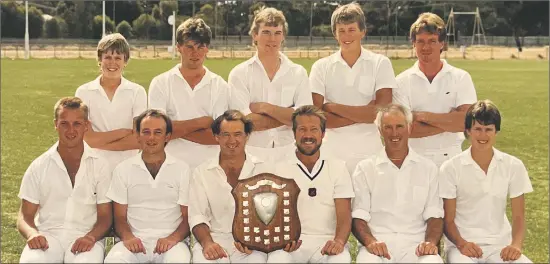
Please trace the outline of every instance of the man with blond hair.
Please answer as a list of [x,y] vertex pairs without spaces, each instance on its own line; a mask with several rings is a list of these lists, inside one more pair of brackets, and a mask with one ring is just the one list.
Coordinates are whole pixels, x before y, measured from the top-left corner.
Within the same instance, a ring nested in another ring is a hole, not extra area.
[[442,201],[438,193],[438,169],[432,161],[417,154],[408,144],[412,120],[412,114],[406,107],[396,104],[391,104],[379,110],[375,121],[384,143],[384,148],[379,153],[360,162],[353,175],[355,198],[353,202],[353,233],[361,244],[357,257],[357,263],[444,263],[439,254],[437,245],[443,233],[443,210]]
[[249,33],[252,37],[253,43],[256,49],[256,54],[248,60],[238,65],[230,72],[228,80],[232,91],[231,95],[230,108],[240,110],[252,120],[255,130],[250,136],[248,143],[247,150],[254,155],[266,161],[276,161],[294,148],[291,126],[291,113],[300,106],[312,104],[311,92],[309,88],[307,73],[304,67],[293,62],[280,51],[288,31],[288,25],[285,17],[281,11],[274,8],[263,8],[255,15]]
[[223,78],[212,72],[203,65],[211,41],[212,33],[209,26],[200,18],[189,18],[177,28],[176,33],[177,49],[181,56],[181,62],[171,69],[155,77],[151,82],[149,90],[149,108],[164,110],[173,121],[173,130],[171,140],[167,146],[167,152],[188,164],[191,170],[216,153],[219,148],[210,128],[211,122],[228,109],[229,87]]
[[112,209],[111,200],[106,197],[111,179],[111,170],[107,161],[101,157],[84,142],[83,138],[88,129],[88,106],[77,97],[66,97],[59,100],[54,106],[54,125],[57,132],[58,140],[52,147],[32,162],[23,177],[18,197],[22,200],[17,220],[17,229],[26,240],[26,244],[20,257],[20,263],[103,263],[105,244],[104,237],[110,229],[112,221]]
[[446,61],[441,59],[441,54],[445,46],[446,33],[444,21],[434,13],[422,13],[410,27],[410,37],[418,59],[413,66],[397,76],[397,82],[399,87],[394,94],[394,100],[406,106],[413,112],[414,120],[411,135],[410,145],[421,155],[431,159],[438,167],[446,160],[462,152],[461,145],[464,139],[462,133],[464,129],[464,116],[469,106],[477,100],[476,91],[470,73],[450,65]]
[[397,87],[393,70],[390,60],[385,56],[369,51],[361,47],[361,41],[367,32],[365,17],[360,5],[356,3],[352,3],[338,7],[333,13],[331,20],[332,32],[340,47],[339,51],[314,63],[309,75],[314,104],[325,111],[327,119],[327,135],[325,146],[327,150],[345,161],[349,172],[353,172],[357,163],[382,148],[374,121],[377,107],[391,103],[392,99],[392,90]]
[[147,98],[145,89],[140,85],[123,78],[123,70],[127,65],[130,58],[130,48],[128,42],[121,34],[116,33],[107,35],[100,40],[97,47],[97,58],[101,74],[94,80],[78,87],[75,96],[80,98],[89,106],[89,127],[83,139],[99,154],[109,161],[111,169],[115,168],[117,164],[137,153],[139,148],[136,138],[133,132],[133,119],[147,108]]

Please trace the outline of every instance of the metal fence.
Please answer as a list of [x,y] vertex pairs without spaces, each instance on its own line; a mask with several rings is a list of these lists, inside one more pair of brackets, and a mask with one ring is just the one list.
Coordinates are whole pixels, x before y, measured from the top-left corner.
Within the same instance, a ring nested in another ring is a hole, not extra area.
[[[529,37],[523,38],[523,52],[518,52],[515,41],[513,37],[487,36],[487,45],[479,45],[469,46],[472,37],[461,37],[461,43],[467,44],[465,53],[453,43],[443,55],[452,58],[481,59],[548,59],[548,46],[549,38],[545,36]],[[96,48],[98,40],[90,39],[30,39],[30,57],[35,58],[96,58]],[[284,51],[289,57],[298,58],[317,58],[327,56],[337,50],[338,46],[333,37],[288,36],[285,41]],[[208,56],[212,58],[248,58],[255,53],[249,36],[222,36],[212,40]],[[404,58],[413,58],[414,54],[409,41],[406,37],[394,36],[367,36],[363,42],[365,47],[373,51],[395,59]],[[129,40],[133,58],[172,58],[171,41],[159,40]],[[15,59],[24,57],[24,39],[2,39],[1,57]]]

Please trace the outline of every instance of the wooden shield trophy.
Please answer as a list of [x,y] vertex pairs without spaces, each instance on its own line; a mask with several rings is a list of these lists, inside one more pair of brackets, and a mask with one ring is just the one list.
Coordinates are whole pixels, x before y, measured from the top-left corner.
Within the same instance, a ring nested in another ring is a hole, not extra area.
[[247,179],[239,180],[232,192],[235,202],[235,212],[232,231],[234,239],[250,249],[261,251],[267,253],[284,248],[288,244],[299,239],[301,231],[301,227],[297,209],[297,200],[300,190],[296,183],[293,179],[288,179],[268,173],[263,173]]

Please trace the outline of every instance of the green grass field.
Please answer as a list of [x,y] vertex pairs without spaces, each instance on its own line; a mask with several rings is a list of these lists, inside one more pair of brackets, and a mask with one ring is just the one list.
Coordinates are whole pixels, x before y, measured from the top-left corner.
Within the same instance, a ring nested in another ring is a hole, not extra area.
[[[1,262],[17,262],[24,243],[15,226],[19,201],[17,197],[22,176],[31,161],[48,149],[56,140],[53,122],[53,106],[60,97],[73,95],[78,86],[95,78],[98,73],[97,63],[93,60],[4,60],[2,62],[1,89],[1,165],[2,179],[1,183],[2,207]],[[449,61],[454,65],[470,72],[474,81],[480,99],[490,98],[498,105],[503,116],[502,130],[499,134],[497,148],[518,157],[526,164],[535,191],[527,195],[526,213],[527,229],[523,252],[536,263],[548,263],[548,115],[548,61]],[[154,76],[172,68],[176,61],[166,60],[132,60],[125,72],[125,77],[148,88],[150,81]],[[233,67],[242,60],[211,60],[206,63],[208,68],[226,78]],[[409,60],[397,60],[392,62],[397,75],[414,63]],[[294,60],[309,70],[314,60]]]

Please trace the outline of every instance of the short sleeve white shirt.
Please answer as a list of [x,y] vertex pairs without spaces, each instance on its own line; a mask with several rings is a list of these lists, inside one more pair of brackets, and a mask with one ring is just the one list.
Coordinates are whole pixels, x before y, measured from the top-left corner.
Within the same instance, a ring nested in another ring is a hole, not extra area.
[[[418,65],[418,61],[410,68],[401,73],[396,77],[399,89],[395,90],[393,95],[394,101],[407,107],[412,111],[422,111],[436,113],[449,113],[453,109],[465,104],[474,104],[477,100],[476,91],[471,77],[469,73],[463,70],[450,65],[443,59],[443,67],[430,84],[425,74],[420,69]],[[444,132],[436,135],[420,138],[413,138],[409,139],[410,145],[417,151],[422,154],[423,150],[434,150],[450,148],[456,146],[460,147],[464,139],[463,133]]]
[[440,169],[439,196],[445,199],[456,199],[456,210],[455,223],[461,235],[465,240],[477,243],[494,244],[511,243],[511,227],[506,215],[507,197],[514,198],[533,191],[527,171],[522,161],[515,157],[493,148],[494,154],[486,174],[473,159],[471,155],[471,147],[460,154],[443,163]]
[[377,154],[359,163],[352,177],[355,193],[355,197],[353,201],[353,208],[352,217],[364,220],[368,223],[374,236],[382,234],[398,234],[407,235],[423,240],[427,226],[427,219],[432,218],[443,218],[443,205],[438,193],[438,168],[432,161],[421,156],[409,148],[409,152],[400,169],[391,162],[384,149]]
[[[235,213],[235,202],[232,193],[232,187],[227,181],[227,177],[224,171],[219,164],[219,156],[217,155],[198,166],[194,171],[190,189],[189,203],[189,224],[191,229],[195,226],[203,223],[209,226],[212,233],[220,233],[231,234],[234,215]],[[272,171],[272,165],[266,163],[247,153],[247,157],[239,176],[239,180],[245,179],[264,173]]]
[[355,196],[352,185],[351,178],[345,164],[345,162],[322,154],[310,173],[305,165],[293,154],[288,156],[284,161],[277,163],[275,169],[276,175],[287,178],[294,179],[300,189],[300,193],[298,199],[297,209],[301,224],[301,230],[302,234],[311,235],[327,235],[334,236],[336,231],[336,211],[334,199],[341,198],[352,198]]
[[[238,65],[230,72],[228,80],[231,87],[231,93],[230,108],[239,110],[246,115],[252,113],[248,105],[255,102],[265,102],[282,107],[296,109],[304,105],[313,105],[307,72],[304,67],[291,61],[284,54],[280,53],[281,65],[272,81],[270,81],[262,64],[257,55]],[[251,134],[247,144],[251,146],[267,148],[285,146],[293,143],[294,139],[291,126],[282,125],[284,126],[263,131],[255,131]]]
[[[223,78],[204,67],[206,72],[201,81],[192,89],[180,72],[181,63],[169,70],[155,77],[150,84],[149,93],[149,108],[154,109],[159,109],[165,111],[170,118],[175,121],[181,121],[193,119],[205,116],[209,116],[215,119],[229,109],[229,86]],[[184,161],[192,167],[195,162],[189,153],[194,153],[193,156],[202,157],[201,162],[211,155],[220,148],[216,145],[203,145],[181,138],[170,140],[166,148],[167,152]]]
[[[341,56],[341,50],[327,57],[320,59],[313,64],[309,77],[312,92],[324,96],[325,102],[329,102],[352,106],[361,106],[369,104],[371,101],[376,99],[376,92],[381,89],[386,88],[391,88],[394,92],[397,87],[394,73],[391,62],[387,57],[372,52],[362,48],[360,56],[351,69]],[[374,124],[359,123],[343,127],[327,129],[325,140],[331,145],[337,145],[350,151],[355,152],[364,152],[373,153],[367,150],[373,149],[373,145],[380,145],[380,141],[377,129]],[[348,140],[351,138],[355,140]]]
[[[119,86],[116,90],[112,100],[109,100],[105,91],[100,83],[101,75],[94,80],[80,86],[76,91],[75,96],[80,98],[89,107],[89,119],[95,132],[106,132],[118,129],[133,129],[133,118],[144,112],[147,108],[147,97],[145,89],[140,85],[128,80],[123,77]],[[112,169],[122,161],[136,154],[138,150],[115,151],[96,149],[94,150],[108,161]]]
[[73,187],[65,166],[57,150],[58,141],[50,149],[33,161],[26,171],[23,177],[18,197],[31,203],[39,205],[35,223],[39,231],[53,233],[63,236],[68,240],[83,236],[93,228],[97,218],[97,204],[107,203],[111,200],[105,196],[111,180],[111,170],[107,162],[85,143],[79,169],[75,177],[75,183]]
[[107,196],[115,202],[120,204],[124,204],[128,206],[127,213],[127,220],[134,235],[142,239],[156,239],[166,237],[175,231],[183,219],[180,205],[188,206],[189,184],[189,168],[185,163],[167,154],[164,162],[155,178],[152,177],[141,157],[141,152],[119,164],[113,171],[113,178]]

